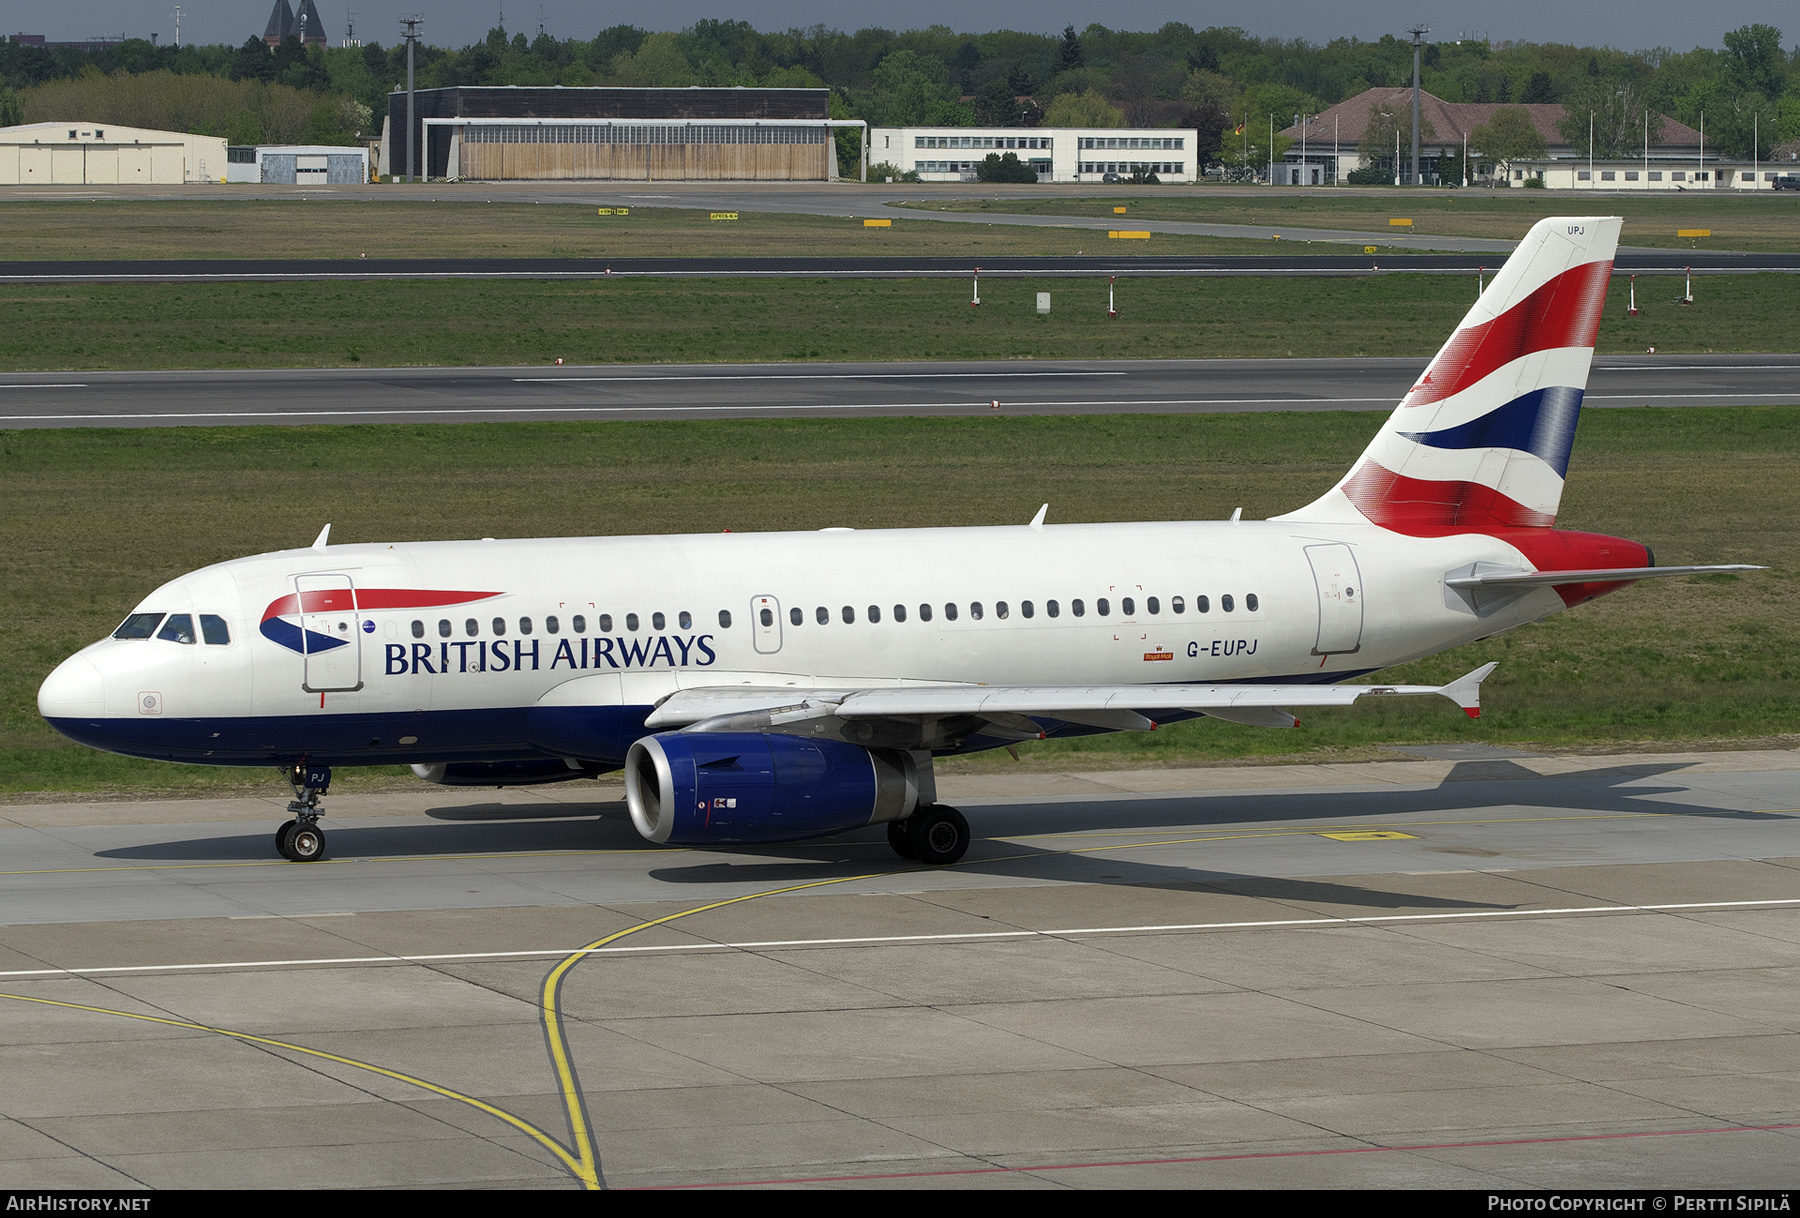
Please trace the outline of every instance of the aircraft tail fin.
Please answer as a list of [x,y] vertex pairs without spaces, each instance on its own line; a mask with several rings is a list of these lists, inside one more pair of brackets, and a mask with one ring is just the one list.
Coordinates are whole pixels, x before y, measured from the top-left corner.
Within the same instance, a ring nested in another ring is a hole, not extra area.
[[1531,229],[1347,475],[1315,503],[1278,519],[1352,523],[1371,522],[1412,535],[1551,526],[1555,520],[1622,221],[1616,217],[1544,218]]

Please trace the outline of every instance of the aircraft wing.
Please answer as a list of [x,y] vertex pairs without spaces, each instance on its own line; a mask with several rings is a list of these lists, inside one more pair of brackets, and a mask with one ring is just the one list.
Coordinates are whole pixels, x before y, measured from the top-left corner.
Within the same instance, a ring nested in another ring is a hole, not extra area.
[[702,688],[678,691],[663,701],[645,721],[651,729],[675,728],[691,732],[777,730],[827,718],[846,720],[917,720],[963,716],[989,721],[1003,734],[1026,739],[1043,734],[1035,719],[1059,720],[1112,730],[1152,730],[1156,725],[1149,713],[1173,710],[1189,711],[1256,726],[1292,726],[1297,722],[1287,707],[1348,706],[1364,696],[1447,696],[1472,717],[1479,716],[1479,685],[1497,665],[1489,663],[1443,686],[1417,685],[1186,684],[1050,686],[941,685],[867,689],[807,689]]

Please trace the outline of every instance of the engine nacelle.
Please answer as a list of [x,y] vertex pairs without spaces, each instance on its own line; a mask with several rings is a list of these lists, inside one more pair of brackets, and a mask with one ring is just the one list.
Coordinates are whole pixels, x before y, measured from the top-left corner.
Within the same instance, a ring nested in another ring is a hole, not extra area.
[[420,779],[440,785],[493,787],[535,785],[595,776],[601,769],[571,760],[553,758],[516,761],[415,764],[410,767]]
[[921,764],[927,769],[922,781],[929,784],[929,755],[867,748],[831,739],[810,739],[779,734],[670,732],[641,738],[630,747],[625,766],[627,801],[633,821],[640,834],[653,842],[680,845],[781,842],[816,837],[907,817],[920,802]]

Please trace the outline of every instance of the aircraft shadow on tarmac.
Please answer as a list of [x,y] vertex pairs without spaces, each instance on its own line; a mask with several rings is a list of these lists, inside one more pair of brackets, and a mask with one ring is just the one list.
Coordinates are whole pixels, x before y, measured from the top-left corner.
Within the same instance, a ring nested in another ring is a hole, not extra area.
[[[1565,817],[1616,814],[1744,820],[1787,820],[1789,815],[1644,799],[1683,792],[1684,786],[1643,782],[1687,767],[1680,764],[1626,764],[1547,778],[1508,761],[1462,762],[1436,787],[1363,790],[1159,794],[1014,802],[980,808],[975,815],[978,837],[957,871],[1004,877],[1196,891],[1200,888],[1308,902],[1370,907],[1501,908],[1491,905],[1312,881],[1143,862],[1109,854],[1071,853],[1071,847],[1094,844],[1060,837],[1102,831],[1204,836],[1231,827],[1347,828],[1383,823],[1392,828],[1396,817],[1504,808],[1514,817],[1537,810]],[[481,805],[428,812],[448,824],[393,823],[353,826],[327,824],[331,857],[371,861],[453,855],[520,855],[561,852],[671,853],[637,836],[620,802],[573,804],[560,802],[535,805]],[[802,883],[862,872],[906,868],[888,851],[884,830],[877,827],[803,843],[764,847],[718,847],[677,857],[697,860],[652,869],[648,875],[659,882],[700,887]],[[260,861],[273,854],[272,832],[257,831],[97,851],[101,859],[173,862]],[[1498,858],[1501,852],[1462,847],[1448,852]],[[1005,841],[1056,834],[1051,843]],[[722,853],[742,861],[720,862]]]

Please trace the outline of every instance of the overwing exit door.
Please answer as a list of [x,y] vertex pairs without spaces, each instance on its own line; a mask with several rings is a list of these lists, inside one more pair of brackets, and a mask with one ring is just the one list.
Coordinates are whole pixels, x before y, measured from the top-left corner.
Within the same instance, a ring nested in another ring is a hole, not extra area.
[[755,596],[752,601],[753,640],[755,649],[759,654],[774,654],[780,651],[782,644],[781,608],[778,599],[771,596]]
[[360,667],[361,629],[354,586],[350,576],[335,574],[312,574],[296,576],[304,668],[303,689],[310,693],[358,691],[362,686]]
[[1343,544],[1319,544],[1304,548],[1315,578],[1319,605],[1319,624],[1313,655],[1351,654],[1359,650],[1362,630],[1364,590],[1354,555],[1350,547]]

